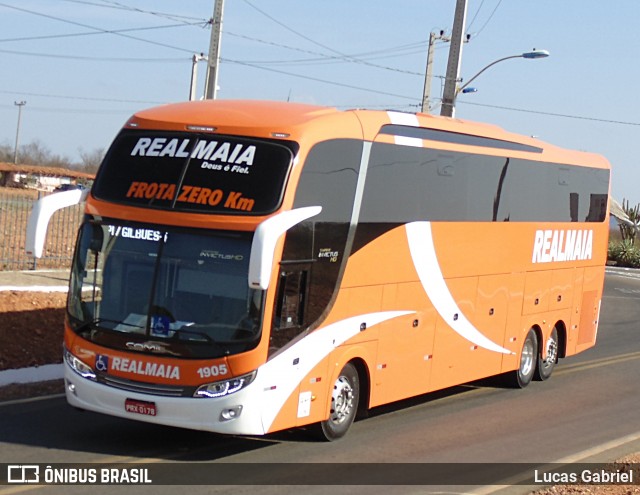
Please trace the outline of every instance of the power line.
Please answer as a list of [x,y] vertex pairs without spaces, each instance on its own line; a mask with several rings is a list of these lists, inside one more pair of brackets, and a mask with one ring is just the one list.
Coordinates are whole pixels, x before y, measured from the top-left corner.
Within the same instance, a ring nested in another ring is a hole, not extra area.
[[353,89],[373,93],[396,97],[404,99],[415,100],[415,98],[403,95],[367,88],[357,86],[319,78],[293,73],[272,68],[264,67],[250,63],[246,63],[241,61],[221,58],[222,62],[234,64],[272,72],[294,77],[320,82],[331,85]]
[[[195,50],[185,49],[171,45],[141,38],[125,34],[120,30],[108,30],[94,26],[89,25],[43,13],[10,5],[0,2],[0,6],[7,8],[42,17],[94,30],[104,34],[112,34],[126,38],[168,48],[185,52],[192,54]],[[17,41],[15,39],[7,41]],[[153,27],[149,27],[148,29],[153,29]],[[179,26],[183,26],[182,22]],[[0,40],[0,42],[4,41],[8,40]]]
[[154,11],[149,11],[125,5],[115,1],[111,2],[107,0],[103,0],[99,3],[94,1],[84,0],[57,0],[66,2],[97,7],[101,8],[131,11],[147,14],[174,20],[184,19],[185,20],[200,20],[205,23],[208,20],[191,16],[187,16],[176,14],[172,14]]
[[312,58],[277,61],[255,61],[255,63],[269,64],[286,63],[300,63],[323,62],[330,63],[339,61],[352,62],[350,59],[355,58],[369,57],[375,59],[422,53],[427,42],[421,41],[378,50],[349,55],[347,60],[341,56],[330,55],[316,51],[303,49],[296,47],[232,32],[226,30],[224,35],[229,35],[251,41],[311,55],[315,55],[318,57]]
[[557,113],[527,109],[495,105],[476,103],[467,101],[463,102],[458,101],[457,103],[476,106],[506,110],[534,114],[557,117],[568,118],[580,120],[593,121],[613,124],[635,126],[640,126],[640,122],[634,122],[615,120],[592,117]]
[[[131,11],[169,19],[172,20],[178,20],[183,19],[183,22],[188,25],[188,21],[198,21],[205,24],[210,20],[207,19],[194,17],[147,10],[134,7],[112,0],[102,0],[102,4],[91,4],[100,7]],[[80,3],[89,3],[85,0],[62,0],[65,1]]]
[[0,94],[8,94],[15,95],[32,96],[50,98],[68,99],[72,100],[91,101],[113,102],[122,103],[132,103],[155,104],[164,104],[168,102],[164,101],[137,100],[121,99],[93,97],[88,97],[53,94],[38,93],[19,91],[0,90]]
[[[387,70],[406,73],[407,71],[395,68],[372,63],[346,54],[321,43],[295,30],[254,5],[247,0],[242,0],[248,5],[273,22],[279,25],[288,31],[305,40],[329,51],[348,61]],[[412,73],[415,75],[421,75],[418,73]]]
[[0,42],[29,41],[36,40],[52,39],[70,37],[75,37],[92,35],[113,34],[117,35],[121,33],[139,31],[146,31],[185,26],[182,24],[173,24],[171,25],[131,28],[127,28],[115,30],[105,30],[75,33],[70,33],[54,35],[45,35],[25,37],[0,39]]
[[51,58],[92,61],[101,62],[124,62],[147,63],[181,63],[188,62],[192,59],[186,57],[180,58],[125,58],[93,57],[70,55],[43,53],[27,52],[21,51],[0,49],[0,53],[5,53],[24,56],[43,57],[50,59]]
[[474,34],[474,38],[478,38],[477,37],[486,27],[489,23],[500,6],[503,0],[499,0],[496,6],[492,12],[489,17],[478,31]]
[[467,33],[471,28],[471,27],[474,23],[484,4],[485,0],[482,0],[474,16],[471,21],[468,25],[467,28]]
[[[61,108],[43,107],[33,106],[29,105],[29,113],[36,112],[62,114],[62,113],[69,114],[107,114],[118,115],[134,113],[138,108],[131,110],[123,109],[119,110],[109,109],[94,109],[80,108],[76,109],[70,108]],[[0,109],[13,109],[15,105],[0,105]]]

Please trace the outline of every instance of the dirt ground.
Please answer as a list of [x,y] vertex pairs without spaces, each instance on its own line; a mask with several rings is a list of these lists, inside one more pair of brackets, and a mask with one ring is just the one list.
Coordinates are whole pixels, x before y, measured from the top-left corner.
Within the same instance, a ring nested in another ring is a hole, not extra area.
[[66,293],[23,292],[9,291],[0,293],[0,370],[35,366],[39,365],[62,362],[62,345],[64,310],[66,298]]

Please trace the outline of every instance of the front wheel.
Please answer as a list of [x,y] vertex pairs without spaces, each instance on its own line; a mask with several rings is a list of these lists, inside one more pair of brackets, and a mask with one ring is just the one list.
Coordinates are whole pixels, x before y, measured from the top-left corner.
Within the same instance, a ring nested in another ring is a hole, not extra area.
[[526,337],[521,351],[519,368],[508,375],[509,384],[516,388],[524,388],[532,381],[536,368],[538,353],[538,341],[537,336],[534,330],[530,329]]
[[336,440],[344,436],[347,432],[354,420],[358,409],[360,384],[358,373],[354,365],[347,363],[341,371],[334,385],[332,393],[330,415],[328,419],[320,423],[320,427],[323,437],[327,440],[331,441]]
[[538,354],[536,372],[535,376],[537,380],[543,381],[550,377],[555,367],[558,360],[558,334],[556,328],[554,328],[551,333],[547,341],[545,348],[545,359],[540,351]]

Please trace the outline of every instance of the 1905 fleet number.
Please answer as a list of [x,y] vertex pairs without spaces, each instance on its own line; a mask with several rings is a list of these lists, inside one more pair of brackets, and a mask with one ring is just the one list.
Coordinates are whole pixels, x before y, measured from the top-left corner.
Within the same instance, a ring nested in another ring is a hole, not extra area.
[[202,367],[197,370],[198,375],[202,378],[208,378],[226,375],[228,373],[228,369],[226,364],[219,365],[214,365],[206,367]]

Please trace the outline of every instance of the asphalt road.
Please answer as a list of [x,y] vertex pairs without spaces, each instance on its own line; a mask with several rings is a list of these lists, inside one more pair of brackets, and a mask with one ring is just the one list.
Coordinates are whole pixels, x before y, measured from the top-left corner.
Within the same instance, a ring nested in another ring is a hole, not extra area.
[[[597,345],[584,353],[561,361],[550,380],[533,383],[523,391],[503,388],[492,380],[447,390],[374,410],[368,419],[355,423],[345,438],[333,443],[317,442],[309,432],[297,430],[259,438],[239,438],[151,425],[74,410],[60,397],[0,405],[0,463],[146,463],[152,467],[166,462],[247,463],[327,463],[321,474],[329,482],[333,476],[345,476],[345,463],[443,463],[442,470],[459,464],[461,472],[469,468],[462,463],[492,463],[493,467],[508,463],[533,463],[607,461],[630,452],[640,451],[640,396],[637,378],[640,374],[640,273],[608,270]],[[251,493],[304,494],[325,493],[330,490],[340,493],[407,493],[462,492],[491,493],[501,488],[482,486],[346,486],[330,487],[317,485],[306,486],[191,486],[188,493]],[[0,488],[0,495],[30,490],[51,493],[87,493],[87,487],[73,486],[48,487],[9,485]],[[138,486],[135,493],[175,493],[176,486]],[[131,492],[132,487],[94,486],[89,489],[93,494]],[[369,467],[371,479],[385,471],[385,467],[373,464]],[[286,465],[293,476],[304,476],[305,471]],[[520,486],[502,491],[522,494],[528,488]]]

